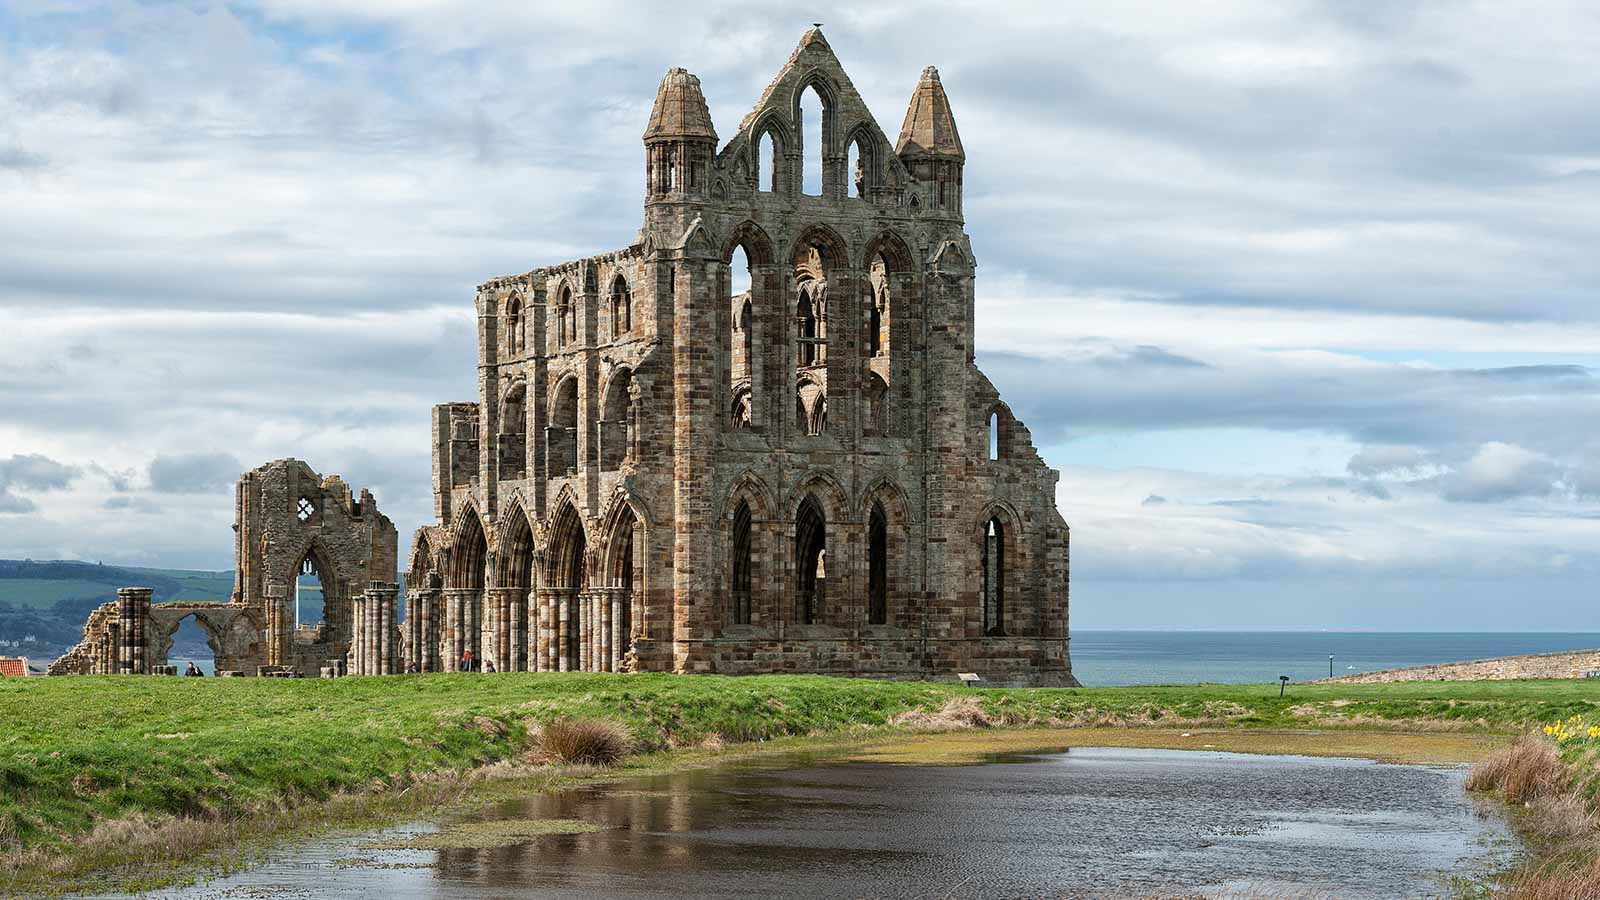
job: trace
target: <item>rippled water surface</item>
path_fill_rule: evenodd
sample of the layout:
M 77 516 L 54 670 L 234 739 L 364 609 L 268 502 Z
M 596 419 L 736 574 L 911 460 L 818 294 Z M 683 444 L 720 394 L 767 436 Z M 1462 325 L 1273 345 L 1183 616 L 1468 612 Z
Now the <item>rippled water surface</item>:
M 1182 891 L 1212 895 L 1380 897 L 1436 896 L 1448 892 L 1447 875 L 1480 873 L 1507 860 L 1516 846 L 1501 820 L 1462 795 L 1463 771 L 1345 760 L 1185 751 L 1083 748 L 1061 753 L 1009 756 L 981 765 L 930 767 L 847 762 L 786 769 L 714 768 L 519 799 L 474 813 L 471 820 L 573 818 L 605 826 L 595 833 L 536 837 L 509 848 L 431 851 L 364 849 L 365 844 L 440 827 L 426 822 L 284 849 L 253 870 L 168 895 L 186 897 L 721 897 L 756 898 L 1167 895 Z

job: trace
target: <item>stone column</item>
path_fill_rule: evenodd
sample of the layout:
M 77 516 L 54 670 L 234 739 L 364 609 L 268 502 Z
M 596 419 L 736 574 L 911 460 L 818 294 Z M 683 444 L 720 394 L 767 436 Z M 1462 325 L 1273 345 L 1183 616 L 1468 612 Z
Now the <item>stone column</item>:
M 600 645 L 600 665 L 594 667 L 606 674 L 611 670 L 611 588 L 602 588 L 595 592 L 595 605 L 600 608 L 600 632 L 596 636 Z
M 153 591 L 149 588 L 127 588 L 119 590 L 119 601 L 124 591 L 130 594 L 132 621 L 132 629 L 130 637 L 130 672 L 134 674 L 148 674 L 148 627 L 149 613 Z
M 511 601 L 517 590 L 512 588 L 499 590 L 495 599 L 497 620 L 495 632 L 495 640 L 497 661 L 496 667 L 499 672 L 514 672 L 515 665 L 512 655 L 513 618 L 511 608 Z
M 466 637 L 475 662 L 481 670 L 484 653 L 482 643 L 482 620 L 484 604 L 484 593 L 482 589 L 475 589 L 468 592 L 464 601 L 466 617 L 469 621 Z
M 439 602 L 439 592 L 430 589 L 422 593 L 422 601 L 419 609 L 421 641 L 418 662 L 419 671 L 432 672 L 439 671 L 437 664 L 437 606 Z
M 532 632 L 536 624 L 536 593 L 530 589 L 519 596 L 518 603 L 518 635 L 519 671 L 534 671 L 536 666 L 534 659 L 534 650 Z
M 386 675 L 394 673 L 394 644 L 395 626 L 394 617 L 397 586 L 374 580 L 369 585 L 367 592 L 370 602 L 375 608 L 375 628 L 376 638 L 373 655 L 375 674 Z
M 555 671 L 553 630 L 554 624 L 552 609 L 553 599 L 549 588 L 539 588 L 537 592 L 537 622 L 535 627 L 536 635 L 536 670 L 544 672 Z
M 618 674 L 622 669 L 622 656 L 627 643 L 627 634 L 622 633 L 622 605 L 627 603 L 627 588 L 611 588 L 611 670 Z
M 349 674 L 356 675 L 363 674 L 364 654 L 364 643 L 366 636 L 364 598 L 360 596 L 350 597 L 350 607 L 352 624 L 351 631 L 351 644 L 347 663 Z
M 458 589 L 446 589 L 443 593 L 445 607 L 444 638 L 443 642 L 447 657 L 442 662 L 441 671 L 454 672 L 458 670 L 463 648 L 461 637 L 461 600 L 462 592 Z
M 555 599 L 557 604 L 555 633 L 556 641 L 555 659 L 557 671 L 565 672 L 571 669 L 570 644 L 572 615 L 572 592 L 563 588 Z
M 125 588 L 118 591 L 118 607 L 116 657 L 116 673 L 121 674 L 132 674 L 132 637 L 135 597 L 130 589 Z
M 582 668 L 585 672 L 595 671 L 595 639 L 594 616 L 595 605 L 593 593 L 586 589 L 580 595 L 583 613 L 581 638 Z

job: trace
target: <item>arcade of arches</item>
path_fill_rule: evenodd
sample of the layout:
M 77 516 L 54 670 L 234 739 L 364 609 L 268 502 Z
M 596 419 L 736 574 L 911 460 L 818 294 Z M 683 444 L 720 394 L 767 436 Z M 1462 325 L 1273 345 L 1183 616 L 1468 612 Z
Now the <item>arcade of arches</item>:
M 887 677 L 950 677 L 968 671 L 1002 683 L 1073 684 L 1068 647 L 1068 529 L 1055 504 L 1056 476 L 974 361 L 974 263 L 962 218 L 964 151 L 939 74 L 930 67 L 918 78 L 897 139 L 881 130 L 819 29 L 810 31 L 732 137 L 718 138 L 695 75 L 673 68 L 662 81 L 645 132 L 645 217 L 638 241 L 625 248 L 487 281 L 477 289 L 479 399 L 434 408 L 434 522 L 415 533 L 407 570 L 407 658 L 426 670 L 472 667 L 539 671 L 816 672 Z

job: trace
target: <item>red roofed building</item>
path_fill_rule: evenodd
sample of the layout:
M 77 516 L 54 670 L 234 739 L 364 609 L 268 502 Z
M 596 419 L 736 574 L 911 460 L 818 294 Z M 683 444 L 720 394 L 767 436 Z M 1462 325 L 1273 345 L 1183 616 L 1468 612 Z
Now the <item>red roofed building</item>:
M 26 677 L 30 674 L 26 657 L 0 657 L 0 676 Z

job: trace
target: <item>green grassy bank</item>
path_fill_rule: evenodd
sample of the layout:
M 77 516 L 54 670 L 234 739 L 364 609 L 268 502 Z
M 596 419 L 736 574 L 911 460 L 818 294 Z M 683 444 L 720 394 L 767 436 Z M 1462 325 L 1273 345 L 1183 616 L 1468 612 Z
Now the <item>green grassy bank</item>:
M 891 725 L 906 729 L 996 725 L 1063 728 L 1202 728 L 1263 731 L 1317 728 L 1379 731 L 1511 733 L 1570 716 L 1600 715 L 1600 688 L 1571 681 L 1412 683 L 1385 685 L 1293 685 L 1281 700 L 1276 686 L 1206 685 L 1199 686 L 975 691 L 957 686 L 790 676 L 740 678 L 660 675 L 505 674 L 416 676 L 322 680 L 92 677 L 0 680 L 0 853 L 67 855 L 98 828 L 126 819 L 224 821 L 352 794 L 388 793 L 447 774 L 524 760 L 540 724 L 561 717 L 607 718 L 623 724 L 642 753 L 800 736 L 864 735 Z

